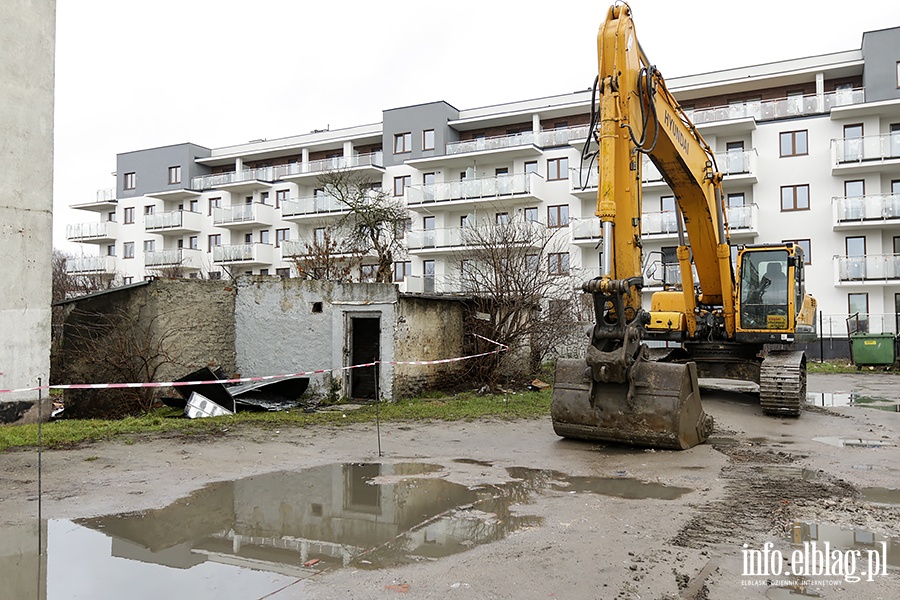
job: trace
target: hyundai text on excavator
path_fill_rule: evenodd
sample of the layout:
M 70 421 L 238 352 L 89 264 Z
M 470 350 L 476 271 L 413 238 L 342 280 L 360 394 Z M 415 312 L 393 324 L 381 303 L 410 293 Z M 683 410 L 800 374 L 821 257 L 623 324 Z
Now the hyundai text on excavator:
M 584 283 L 582 289 L 593 296 L 595 321 L 585 359 L 558 360 L 551 409 L 553 427 L 559 436 L 683 450 L 706 441 L 713 424 L 700 404 L 698 376 L 758 382 L 761 407 L 766 414 L 797 416 L 806 395 L 806 362 L 804 352 L 790 349 L 791 343 L 815 340 L 815 300 L 804 292 L 803 248 L 791 243 L 739 246 L 734 270 L 720 174 L 712 151 L 668 89 L 659 71 L 649 62 L 637 40 L 629 6 L 621 2 L 611 7 L 598 35 L 598 76 L 595 82 L 589 143 L 596 142 L 599 179 L 596 215 L 602 220 L 601 276 Z M 649 157 L 675 195 L 680 284 L 653 293 L 649 312 L 642 307 L 643 265 L 641 229 L 642 203 L 642 154 Z M 646 341 L 670 342 L 650 349 Z

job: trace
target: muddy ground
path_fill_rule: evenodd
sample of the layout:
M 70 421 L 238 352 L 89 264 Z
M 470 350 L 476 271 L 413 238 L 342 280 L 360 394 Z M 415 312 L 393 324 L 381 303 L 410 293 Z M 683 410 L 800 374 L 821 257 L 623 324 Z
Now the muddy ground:
M 831 598 L 887 599 L 900 597 L 900 573 L 894 568 L 870 581 L 848 582 L 839 577 L 822 578 L 789 590 L 776 578 L 742 576 L 742 548 L 761 549 L 767 541 L 788 554 L 795 521 L 857 529 L 868 535 L 900 536 L 900 506 L 870 502 L 864 492 L 869 488 L 900 489 L 900 414 L 861 407 L 809 408 L 797 419 L 764 417 L 752 395 L 707 390 L 703 406 L 717 421 L 711 442 L 683 452 L 632 449 L 557 438 L 548 418 L 528 421 L 382 425 L 382 456 L 378 456 L 375 426 L 267 431 L 238 431 L 200 441 L 172 439 L 92 444 L 77 449 L 48 451 L 42 455 L 43 517 L 69 519 L 162 507 L 210 482 L 342 462 L 427 462 L 444 467 L 433 475 L 471 487 L 509 482 L 511 466 L 553 470 L 575 477 L 622 477 L 688 488 L 692 491 L 673 499 L 631 499 L 552 488 L 512 507 L 515 514 L 540 516 L 541 524 L 518 529 L 502 539 L 448 557 L 379 570 L 347 568 L 326 572 L 282 588 L 272 598 L 450 598 L 495 599 L 546 598 L 786 598 L 819 595 Z M 0 455 L 0 526 L 27 522 L 36 516 L 36 451 L 15 451 Z M 900 376 L 889 374 L 810 375 L 809 392 L 856 392 L 900 401 Z M 822 437 L 876 440 L 894 445 L 879 447 L 839 447 L 813 439 Z

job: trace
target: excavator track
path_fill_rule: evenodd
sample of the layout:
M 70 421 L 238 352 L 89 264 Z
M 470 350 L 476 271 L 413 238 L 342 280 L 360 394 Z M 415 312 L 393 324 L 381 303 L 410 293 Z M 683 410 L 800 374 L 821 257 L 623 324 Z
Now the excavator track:
M 769 351 L 760 368 L 760 402 L 763 412 L 770 415 L 791 416 L 799 416 L 801 409 L 802 403 L 806 401 L 806 365 L 805 354 L 801 351 Z

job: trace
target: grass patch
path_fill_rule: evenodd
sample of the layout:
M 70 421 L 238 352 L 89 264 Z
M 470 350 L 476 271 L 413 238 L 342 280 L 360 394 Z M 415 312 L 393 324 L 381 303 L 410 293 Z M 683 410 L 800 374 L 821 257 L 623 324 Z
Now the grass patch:
M 339 403 L 328 410 L 312 413 L 295 410 L 275 412 L 240 412 L 232 416 L 195 419 L 180 418 L 182 413 L 178 409 L 163 408 L 138 417 L 130 417 L 119 420 L 63 420 L 45 423 L 42 428 L 42 445 L 47 448 L 57 448 L 115 439 L 131 444 L 144 437 L 169 436 L 219 436 L 239 428 L 262 428 L 266 429 L 294 427 L 334 426 L 375 421 L 376 408 L 375 404 L 352 410 L 342 410 Z M 382 421 L 469 421 L 486 418 L 518 419 L 543 417 L 549 415 L 551 391 L 547 390 L 540 392 L 520 392 L 503 395 L 480 395 L 473 392 L 435 397 L 408 399 L 382 403 L 377 407 Z M 37 446 L 38 425 L 0 425 L 0 451 L 16 448 Z

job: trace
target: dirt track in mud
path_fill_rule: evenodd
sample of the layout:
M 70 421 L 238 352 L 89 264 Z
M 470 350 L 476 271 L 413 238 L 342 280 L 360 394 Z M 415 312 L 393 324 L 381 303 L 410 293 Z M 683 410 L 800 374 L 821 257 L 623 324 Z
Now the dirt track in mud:
M 856 530 L 858 538 L 900 537 L 900 505 L 873 502 L 871 489 L 900 489 L 900 414 L 861 407 L 809 408 L 797 420 L 765 417 L 751 395 L 713 391 L 704 393 L 704 407 L 717 421 L 710 443 L 682 452 L 641 450 L 559 439 L 547 418 L 530 421 L 383 425 L 380 458 L 374 425 L 311 430 L 237 431 L 205 442 L 176 439 L 95 444 L 77 449 L 44 452 L 42 459 L 43 516 L 57 520 L 160 508 L 210 482 L 344 462 L 431 463 L 441 468 L 429 476 L 470 487 L 498 486 L 509 482 L 521 467 L 580 478 L 622 478 L 690 489 L 679 497 L 624 497 L 561 485 L 542 488 L 510 506 L 510 514 L 534 516 L 540 524 L 518 528 L 502 538 L 450 556 L 382 569 L 342 568 L 292 582 L 269 597 L 325 599 L 366 598 L 585 598 L 786 598 L 816 595 L 831 598 L 896 598 L 900 593 L 900 538 L 891 542 L 892 568 L 870 581 L 851 582 L 839 577 L 790 578 L 743 576 L 742 552 L 771 543 L 787 555 L 811 528 Z M 0 526 L 26 523 L 36 515 L 36 453 L 19 451 L 0 454 Z M 890 374 L 810 375 L 809 392 L 856 392 L 900 401 L 900 377 Z M 889 445 L 836 447 L 833 439 L 863 439 Z

